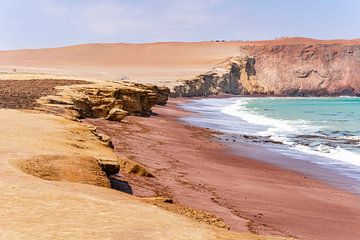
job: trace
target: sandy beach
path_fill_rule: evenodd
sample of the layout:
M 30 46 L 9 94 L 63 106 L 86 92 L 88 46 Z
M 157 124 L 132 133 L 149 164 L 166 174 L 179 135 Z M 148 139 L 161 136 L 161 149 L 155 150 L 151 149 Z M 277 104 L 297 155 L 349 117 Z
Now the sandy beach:
M 96 125 L 98 129 L 111 137 L 118 156 L 130 159 L 143 165 L 156 178 L 151 178 L 122 173 L 121 179 L 128 181 L 132 189 L 133 194 L 137 196 L 164 196 L 171 197 L 176 203 L 210 212 L 221 218 L 232 230 L 293 237 L 304 239 L 358 239 L 360 232 L 358 225 L 360 218 L 360 198 L 353 194 L 342 191 L 299 173 L 273 166 L 267 163 L 244 157 L 232 156 L 227 146 L 215 140 L 212 133 L 208 130 L 186 125 L 177 119 L 190 113 L 177 109 L 177 104 L 185 100 L 173 99 L 165 106 L 158 106 L 153 109 L 154 115 L 148 118 L 129 116 L 122 124 L 97 120 L 86 120 L 86 122 Z
M 110 188 L 110 181 L 99 164 L 99 158 L 109 161 L 117 162 L 117 158 L 112 149 L 91 132 L 89 127 L 77 121 L 70 120 L 33 109 L 37 107 L 36 98 L 58 92 L 53 86 L 70 85 L 83 82 L 44 80 L 20 80 L 18 81 L 8 81 L 3 90 L 5 98 L 1 101 L 0 118 L 0 129 L 2 133 L 0 139 L 0 176 L 2 180 L 0 184 L 1 195 L 0 202 L 2 220 L 0 224 L 0 239 L 7 239 L 149 239 L 212 239 L 216 240 L 241 239 L 275 239 L 246 233 L 237 233 L 197 222 L 193 219 L 156 207 L 151 199 L 146 201 Z
M 0 45 L 0 239 L 43 240 L 144 240 L 360 240 L 360 14 L 360 1 L 298 1 L 274 0 L 232 1 L 228 0 L 162 1 L 147 1 L 94 0 L 88 1 L 14 0 L 0 2 L 0 26 L 3 32 Z

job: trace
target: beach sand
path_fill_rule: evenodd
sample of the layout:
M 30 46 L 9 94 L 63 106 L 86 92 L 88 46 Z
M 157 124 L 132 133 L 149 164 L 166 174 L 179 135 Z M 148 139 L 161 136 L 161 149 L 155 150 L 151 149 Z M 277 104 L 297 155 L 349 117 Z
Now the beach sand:
M 205 240 L 212 239 L 216 240 L 245 239 L 270 239 L 244 233 L 240 234 L 203 224 L 198 223 L 192 219 L 161 209 L 132 196 L 109 188 L 108 179 L 101 170 L 94 157 L 100 156 L 108 159 L 116 157 L 111 148 L 104 145 L 82 124 L 55 116 L 38 112 L 8 109 L 0 109 L 0 128 L 1 132 L 0 141 L 0 189 L 1 193 L 0 202 L 0 212 L 1 216 L 0 229 L 0 239 L 122 239 L 126 240 L 135 239 L 200 239 Z
M 110 188 L 110 181 L 99 165 L 98 160 L 103 159 L 116 162 L 117 158 L 112 149 L 91 132 L 91 128 L 77 121 L 66 120 L 62 117 L 36 110 L 38 97 L 56 93 L 54 87 L 84 82 L 59 80 L 27 80 L 12 81 L 0 81 L 3 85 L 1 90 L 0 113 L 0 189 L 1 193 L 0 202 L 0 239 L 147 239 L 212 239 L 216 240 L 245 239 L 275 239 L 246 233 L 237 233 L 194 221 L 192 216 L 187 217 L 181 216 L 184 209 L 173 204 L 166 204 L 153 199 L 142 199 L 114 190 Z M 177 208 L 178 215 L 164 210 Z M 201 214 L 201 212 L 189 209 L 185 209 L 188 213 Z
M 128 181 L 132 189 L 133 194 L 139 196 L 164 196 L 171 197 L 176 203 L 210 212 L 221 218 L 229 225 L 232 230 L 284 236 L 291 236 L 303 239 L 358 239 L 360 235 L 360 197 L 334 188 L 319 181 L 307 177 L 300 173 L 276 167 L 267 163 L 244 157 L 233 156 L 227 146 L 215 140 L 212 133 L 208 130 L 186 125 L 177 119 L 190 113 L 178 109 L 176 105 L 182 101 L 189 100 L 172 99 L 169 104 L 163 107 L 158 106 L 153 108 L 154 115 L 149 118 L 131 116 L 126 118 L 123 123 L 116 123 L 100 120 L 86 120 L 86 122 L 96 125 L 98 129 L 111 137 L 117 154 L 121 157 L 130 159 L 143 165 L 155 178 L 143 177 L 132 174 L 122 173 L 121 179 Z

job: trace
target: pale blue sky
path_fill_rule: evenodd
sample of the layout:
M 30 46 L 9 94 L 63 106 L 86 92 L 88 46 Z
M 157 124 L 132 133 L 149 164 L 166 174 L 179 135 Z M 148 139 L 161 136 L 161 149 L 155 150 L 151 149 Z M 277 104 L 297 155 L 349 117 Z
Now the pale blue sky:
M 301 36 L 325 39 L 342 38 L 360 38 L 360 0 L 0 0 L 0 49 L 32 48 L 60 46 L 84 43 L 105 42 L 141 42 L 164 41 L 198 41 L 218 39 L 233 40 L 246 40 L 271 39 L 281 36 Z

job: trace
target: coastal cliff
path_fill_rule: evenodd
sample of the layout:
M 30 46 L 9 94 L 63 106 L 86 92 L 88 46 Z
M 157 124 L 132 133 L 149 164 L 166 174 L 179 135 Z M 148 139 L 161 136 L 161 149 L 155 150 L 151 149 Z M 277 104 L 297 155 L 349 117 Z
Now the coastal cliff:
M 252 47 L 246 48 L 247 52 L 253 56 L 256 62 L 255 64 L 256 76 L 258 82 L 262 84 L 277 95 L 303 96 L 334 95 L 360 95 L 360 45 L 348 45 L 332 44 L 326 45 L 318 44 L 316 45 L 294 45 L 272 46 Z
M 233 57 L 228 59 L 228 63 L 225 67 L 199 75 L 190 80 L 179 81 L 182 82 L 173 88 L 173 90 L 170 96 L 175 97 L 180 96 L 184 97 L 201 96 L 216 95 L 221 93 L 236 94 L 236 95 L 241 94 L 245 95 L 250 94 L 272 94 L 273 92 L 263 85 L 257 78 L 255 67 L 255 59 L 251 57 Z
M 222 93 L 238 94 L 243 95 L 253 94 L 285 96 L 315 96 L 360 95 L 360 45 L 322 44 L 309 45 L 307 44 L 292 44 L 287 45 L 245 46 L 240 48 L 241 56 L 232 57 L 228 59 L 228 64 L 223 68 L 199 75 L 193 79 L 184 81 L 173 89 L 172 96 L 204 96 Z

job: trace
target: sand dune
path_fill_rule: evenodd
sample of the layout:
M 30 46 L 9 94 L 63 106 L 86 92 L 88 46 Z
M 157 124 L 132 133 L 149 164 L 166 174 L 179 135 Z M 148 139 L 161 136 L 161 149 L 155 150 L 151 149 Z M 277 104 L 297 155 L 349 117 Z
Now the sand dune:
M 168 42 L 156 43 L 134 44 L 117 43 L 111 44 L 88 44 L 56 48 L 42 49 L 29 49 L 9 51 L 0 51 L 0 71 L 10 71 L 14 68 L 21 72 L 41 72 L 71 75 L 84 78 L 94 77 L 108 79 L 120 79 L 126 77 L 135 81 L 165 84 L 170 84 L 178 79 L 189 78 L 199 74 L 213 69 L 224 64 L 227 58 L 241 54 L 240 48 L 246 46 L 279 45 L 310 44 L 360 44 L 360 39 L 348 40 L 320 40 L 305 38 L 284 38 L 276 40 L 257 41 L 204 42 Z

